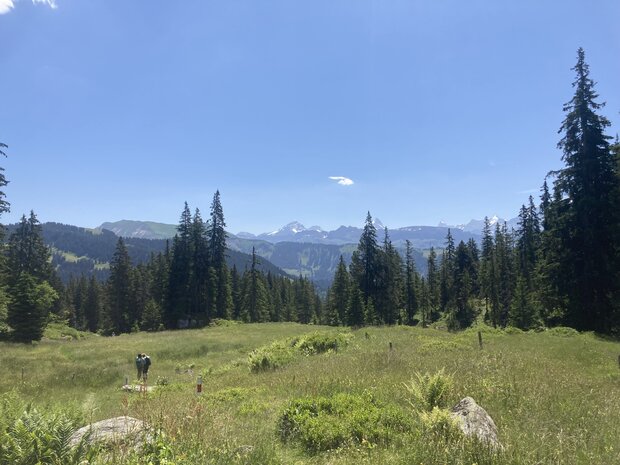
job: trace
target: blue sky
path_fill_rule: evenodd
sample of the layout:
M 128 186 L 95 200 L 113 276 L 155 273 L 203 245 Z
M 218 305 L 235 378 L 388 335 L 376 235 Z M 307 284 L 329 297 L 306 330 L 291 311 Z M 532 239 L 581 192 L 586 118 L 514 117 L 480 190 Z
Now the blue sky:
M 3 165 L 11 184 L 5 189 L 13 210 L 0 220 L 8 224 L 33 209 L 40 219 L 91 227 L 110 220 L 135 219 L 177 223 L 184 201 L 207 214 L 214 191 L 219 188 L 230 231 L 268 232 L 292 220 L 331 229 L 340 225 L 361 225 L 368 210 L 390 227 L 446 222 L 460 223 L 489 214 L 513 218 L 532 190 L 537 192 L 547 171 L 561 166 L 557 131 L 563 118 L 562 105 L 571 98 L 576 49 L 582 45 L 600 96 L 608 104 L 603 113 L 612 120 L 611 136 L 620 130 L 620 3 L 616 0 L 581 1 L 343 0 L 292 1 L 288 0 L 191 0 L 176 2 L 133 0 L 0 0 L 0 141 L 9 145 Z

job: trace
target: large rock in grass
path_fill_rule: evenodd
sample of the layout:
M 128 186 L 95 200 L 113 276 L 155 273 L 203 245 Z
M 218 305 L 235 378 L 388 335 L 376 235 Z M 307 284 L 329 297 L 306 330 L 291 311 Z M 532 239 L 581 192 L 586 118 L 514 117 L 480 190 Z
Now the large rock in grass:
M 151 440 L 151 436 L 148 429 L 147 425 L 141 420 L 126 416 L 123 416 L 104 420 L 88 425 L 77 430 L 72 436 L 70 440 L 71 446 L 76 446 L 84 437 L 89 444 L 97 443 L 122 444 L 132 448 L 140 449 L 143 444 Z
M 475 402 L 473 398 L 469 397 L 465 397 L 453 407 L 451 413 L 452 417 L 458 420 L 459 427 L 466 436 L 477 438 L 482 442 L 495 449 L 502 449 L 497 436 L 497 428 L 493 420 L 484 409 Z

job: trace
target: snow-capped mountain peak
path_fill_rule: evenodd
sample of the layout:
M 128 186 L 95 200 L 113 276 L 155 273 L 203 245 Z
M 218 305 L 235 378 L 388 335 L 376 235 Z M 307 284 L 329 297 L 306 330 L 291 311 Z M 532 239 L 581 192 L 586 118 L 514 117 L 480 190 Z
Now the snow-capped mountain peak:
M 375 227 L 377 230 L 381 230 L 385 229 L 385 226 L 379 218 L 374 218 L 372 222 Z
M 296 234 L 300 232 L 305 231 L 306 229 L 304 225 L 297 221 L 294 221 L 290 223 L 277 230 L 267 233 L 267 235 L 272 236 L 280 233 L 289 232 Z

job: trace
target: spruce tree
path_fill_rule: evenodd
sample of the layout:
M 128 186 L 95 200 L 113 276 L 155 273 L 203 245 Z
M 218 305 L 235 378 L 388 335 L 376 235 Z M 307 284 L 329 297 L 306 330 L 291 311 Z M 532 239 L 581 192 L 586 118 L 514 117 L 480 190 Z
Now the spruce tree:
M 329 292 L 328 308 L 330 309 L 327 323 L 331 325 L 346 324 L 347 313 L 347 309 L 349 301 L 349 295 L 351 286 L 348 271 L 342 255 L 340 255 L 339 263 L 335 273 L 332 285 Z
M 215 271 L 215 315 L 219 318 L 227 318 L 230 316 L 231 301 L 231 295 L 230 284 L 228 280 L 228 272 L 226 264 L 227 236 L 225 229 L 226 225 L 223 210 L 221 203 L 219 189 L 214 195 L 211 207 L 211 213 L 208 232 L 209 245 L 211 264 Z
M 263 276 L 257 268 L 258 264 L 255 248 L 253 246 L 251 268 L 243 275 L 242 291 L 243 295 L 241 313 L 242 319 L 247 322 L 264 322 L 269 320 L 269 298 Z
M 297 310 L 298 322 L 304 324 L 308 324 L 313 322 L 315 318 L 315 305 L 313 292 L 309 281 L 301 276 L 295 281 L 295 297 Z
M 371 298 L 375 299 L 377 295 L 377 288 L 379 257 L 379 248 L 377 244 L 376 228 L 374 226 L 370 212 L 368 212 L 364 228 L 360 238 L 358 246 L 356 250 L 353 254 L 350 269 L 352 277 L 361 291 L 365 303 Z
M 10 203 L 6 200 L 6 196 L 4 192 L 4 187 L 8 186 L 8 182 L 5 176 L 3 167 L 0 167 L 0 217 L 4 213 L 10 212 Z M 9 147 L 5 144 L 0 142 L 0 156 L 6 156 L 5 152 L 1 149 Z
M 28 219 L 23 216 L 17 229 L 11 236 L 7 247 L 8 287 L 9 304 L 7 310 L 7 323 L 13 330 L 12 337 L 21 342 L 27 342 L 41 339 L 48 315 L 54 302 L 58 299 L 58 295 L 48 282 L 52 275 L 50 263 L 50 251 L 44 243 L 40 224 L 35 215 L 32 211 Z
M 142 314 L 141 329 L 145 331 L 155 331 L 159 330 L 162 324 L 161 309 L 157 302 L 153 299 L 149 299 L 146 304 L 144 310 Z
M 235 265 L 234 265 L 230 272 L 231 291 L 232 303 L 232 315 L 231 315 L 234 320 L 238 320 L 241 318 L 242 310 L 242 298 L 241 279 Z
M 213 301 L 215 290 L 213 286 L 212 281 L 209 257 L 209 248 L 207 236 L 207 230 L 198 208 L 196 208 L 191 224 L 190 241 L 191 260 L 186 264 L 189 268 L 189 309 L 188 314 L 191 319 L 207 324 L 213 316 L 214 306 Z
M 405 276 L 405 325 L 413 325 L 416 313 L 418 312 L 419 303 L 418 294 L 416 283 L 417 274 L 413 257 L 413 249 L 410 241 L 406 239 Z M 428 324 L 427 317 L 427 312 L 422 311 L 422 324 L 424 327 Z
M 8 316 L 7 320 L 9 325 L 13 330 L 12 335 L 13 339 L 18 342 L 26 342 L 37 341 L 41 339 L 45 328 L 49 312 L 54 300 L 59 297 L 56 293 L 46 281 L 40 281 L 34 276 L 26 272 L 22 272 L 14 278 L 15 280 L 11 287 L 11 303 L 8 309 Z
M 454 302 L 454 306 L 448 309 L 448 325 L 450 329 L 456 329 L 465 328 L 471 325 L 475 316 L 474 308 L 470 300 L 474 293 L 472 282 L 472 275 L 475 274 L 475 261 L 470 248 L 461 240 L 455 252 L 454 265 L 454 278 L 453 282 Z
M 402 277 L 403 266 L 401 257 L 393 246 L 389 236 L 387 228 L 385 228 L 383 247 L 378 254 L 376 280 L 377 288 L 375 296 L 373 300 L 380 323 L 391 325 L 396 323 L 399 317 L 402 304 L 403 276 Z
M 350 289 L 349 302 L 347 306 L 347 316 L 346 320 L 348 326 L 355 327 L 364 326 L 364 321 L 365 307 L 362 293 L 359 288 L 355 283 Z
M 485 300 L 485 321 L 491 321 L 490 314 L 489 303 L 492 292 L 493 279 L 494 273 L 494 258 L 493 254 L 494 250 L 494 242 L 489 219 L 485 216 L 484 221 L 484 225 L 482 233 L 482 245 L 480 261 L 479 279 L 480 287 L 480 296 Z
M 620 321 L 617 300 L 619 296 L 618 277 L 620 266 L 618 247 L 620 228 L 618 186 L 615 161 L 605 130 L 611 123 L 603 116 L 596 113 L 605 105 L 597 102 L 598 96 L 594 89 L 584 51 L 580 47 L 576 65 L 573 69 L 577 75 L 573 85 L 575 92 L 573 98 L 563 107 L 566 115 L 560 129 L 563 137 L 558 144 L 563 153 L 562 157 L 565 167 L 557 171 L 556 185 L 566 206 L 561 220 L 569 230 L 568 239 L 560 244 L 566 251 L 566 266 L 562 271 L 563 278 L 568 282 L 566 298 L 566 322 L 577 329 L 610 332 Z
M 546 325 L 551 326 L 566 323 L 565 315 L 568 302 L 569 287 L 572 283 L 565 275 L 565 270 L 569 268 L 569 264 L 572 260 L 563 244 L 568 242 L 570 232 L 566 223 L 566 212 L 569 207 L 568 202 L 563 198 L 557 183 L 554 187 L 553 197 L 545 201 L 545 190 L 540 208 L 544 210 L 543 223 L 543 230 L 541 234 L 541 243 L 536 270 L 536 278 L 537 298 L 541 304 L 541 318 Z
M 119 237 L 113 257 L 110 264 L 110 274 L 107 284 L 107 303 L 106 322 L 108 326 L 105 331 L 111 333 L 125 333 L 131 331 L 133 322 L 131 319 L 132 310 L 131 305 L 131 262 L 123 238 Z
M 440 281 L 439 285 L 440 299 L 440 305 L 441 311 L 445 313 L 454 307 L 455 299 L 454 278 L 455 262 L 455 251 L 456 251 L 453 238 L 449 228 L 446 238 L 446 244 L 442 254 L 442 259 L 440 269 Z
M 433 247 L 431 247 L 427 261 L 427 281 L 429 309 L 429 321 L 433 322 L 438 320 L 440 315 L 439 311 L 440 307 L 440 284 L 439 273 L 437 265 L 437 256 Z
M 8 259 L 7 264 L 9 272 L 9 283 L 13 282 L 23 273 L 27 273 L 40 281 L 49 280 L 51 275 L 50 254 L 49 248 L 45 244 L 43 239 L 41 226 L 35 214 L 32 210 L 28 219 L 24 214 L 16 230 L 9 238 L 8 251 Z
M 177 328 L 179 320 L 186 318 L 190 313 L 190 286 L 192 259 L 192 242 L 191 238 L 192 228 L 192 219 L 188 204 L 186 201 L 177 230 L 177 234 L 173 239 L 170 262 L 169 271 L 167 306 L 164 316 L 165 325 L 169 328 Z

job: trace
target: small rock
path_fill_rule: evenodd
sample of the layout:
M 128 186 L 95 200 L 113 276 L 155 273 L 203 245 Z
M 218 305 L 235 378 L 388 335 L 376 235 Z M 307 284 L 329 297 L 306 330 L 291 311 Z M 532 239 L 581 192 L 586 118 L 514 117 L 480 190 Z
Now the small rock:
M 250 445 L 243 445 L 236 448 L 235 453 L 240 456 L 245 456 L 253 452 L 254 448 L 254 446 Z
M 102 443 L 117 443 L 122 442 L 138 449 L 146 442 L 151 440 L 151 436 L 148 432 L 148 426 L 141 420 L 126 416 L 113 418 L 104 420 L 88 425 L 77 430 L 72 436 L 70 440 L 70 445 L 74 447 L 90 432 L 87 441 L 90 444 L 101 442 Z
M 144 392 L 146 389 L 146 392 L 151 392 L 155 390 L 156 386 L 147 386 L 133 385 L 127 384 L 122 386 L 122 390 L 130 392 Z
M 451 413 L 452 417 L 458 419 L 460 428 L 466 436 L 475 436 L 482 442 L 486 443 L 494 449 L 502 449 L 497 436 L 497 428 L 493 420 L 484 409 L 475 402 L 473 398 L 469 397 L 465 397 L 451 409 Z

